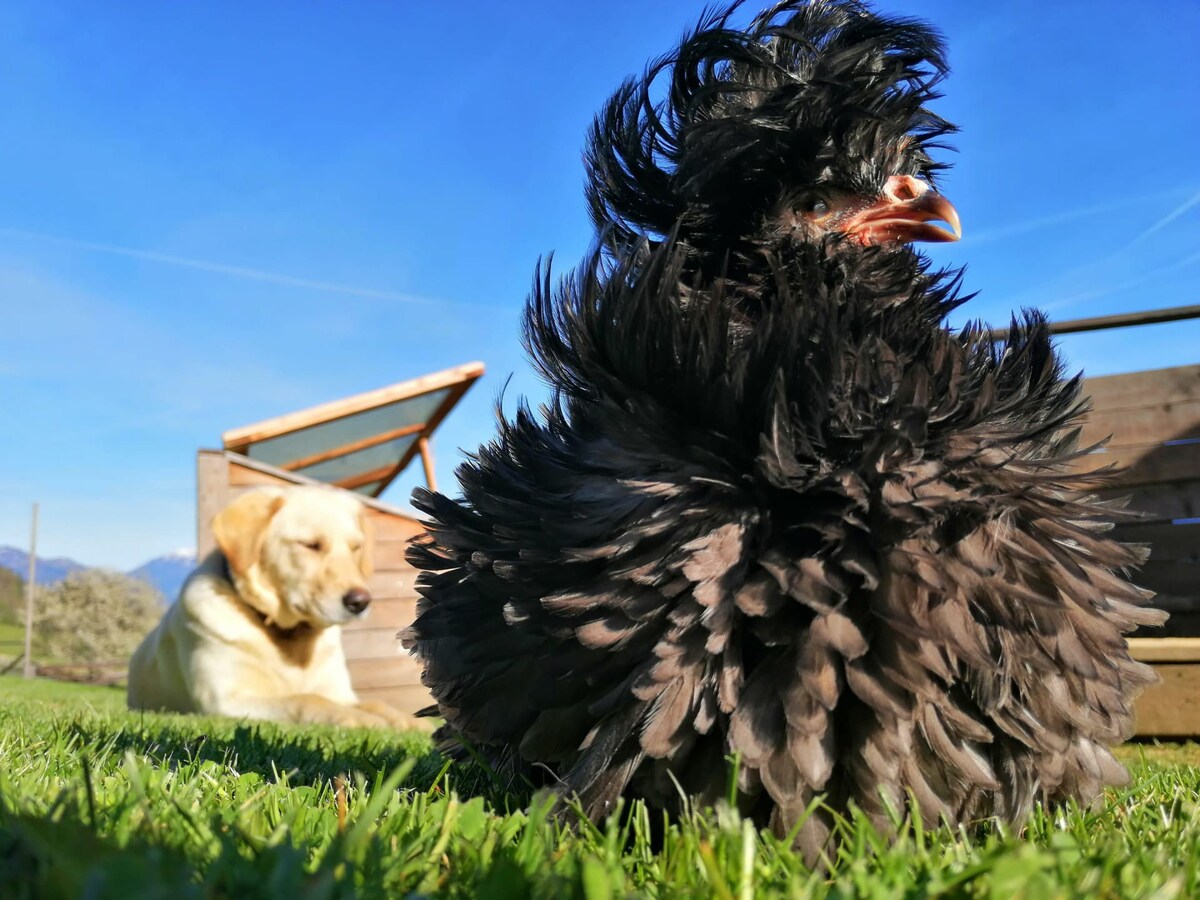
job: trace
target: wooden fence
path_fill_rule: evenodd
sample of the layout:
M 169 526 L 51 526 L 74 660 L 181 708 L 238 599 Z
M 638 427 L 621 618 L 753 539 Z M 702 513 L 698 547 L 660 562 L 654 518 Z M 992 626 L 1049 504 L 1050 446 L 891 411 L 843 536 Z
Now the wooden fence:
M 1080 438 L 1086 445 L 1111 438 L 1105 447 L 1082 460 L 1085 471 L 1115 464 L 1122 469 L 1102 496 L 1129 498 L 1129 508 L 1143 514 L 1139 522 L 1120 525 L 1115 533 L 1122 540 L 1150 544 L 1149 561 L 1132 579 L 1157 593 L 1154 603 L 1172 614 L 1165 628 L 1144 629 L 1130 641 L 1134 656 L 1155 666 L 1163 680 L 1144 694 L 1137 708 L 1138 734 L 1166 737 L 1200 736 L 1200 364 L 1086 379 L 1084 389 L 1094 404 Z M 1200 305 L 1057 323 L 1053 331 L 1064 334 L 1200 318 Z
M 34 670 L 37 676 L 58 680 L 109 686 L 123 685 L 126 680 L 128 668 L 128 660 L 109 660 L 104 661 L 57 664 L 35 664 Z
M 1167 627 L 1139 634 L 1130 643 L 1135 656 L 1157 667 L 1163 682 L 1147 691 L 1137 706 L 1138 734 L 1167 737 L 1200 736 L 1200 364 L 1179 367 L 1087 379 L 1084 389 L 1094 402 L 1081 438 L 1088 444 L 1112 436 L 1107 445 L 1081 462 L 1089 470 L 1113 464 L 1123 467 L 1105 496 L 1128 496 L 1130 508 L 1144 514 L 1139 522 L 1120 526 L 1116 534 L 1123 540 L 1149 543 L 1152 549 L 1147 565 L 1134 577 L 1136 582 L 1157 592 L 1156 603 L 1172 613 Z M 400 651 L 395 632 L 410 622 L 415 610 L 414 572 L 404 561 L 404 545 L 422 526 L 409 515 L 378 500 L 366 500 L 375 528 L 376 574 L 370 586 L 376 599 L 369 617 L 344 629 L 344 642 L 355 689 L 411 712 L 428 701 L 416 662 Z M 263 484 L 305 483 L 309 480 L 229 451 L 200 451 L 198 462 L 198 526 L 200 555 L 212 548 L 208 525 L 214 513 L 241 492 Z M 1200 306 L 1193 306 L 1055 324 L 1056 333 L 1069 333 L 1200 318 Z
M 1129 507 L 1145 515 L 1141 521 L 1117 527 L 1121 539 L 1151 544 L 1151 556 L 1134 580 L 1158 593 L 1156 602 L 1173 613 L 1164 631 L 1156 630 L 1155 635 L 1200 637 L 1200 365 L 1196 365 L 1091 379 L 1086 384 L 1095 405 L 1081 438 L 1089 443 L 1113 435 L 1105 449 L 1086 458 L 1085 465 L 1092 468 L 1115 463 L 1125 467 L 1105 496 L 1129 496 Z

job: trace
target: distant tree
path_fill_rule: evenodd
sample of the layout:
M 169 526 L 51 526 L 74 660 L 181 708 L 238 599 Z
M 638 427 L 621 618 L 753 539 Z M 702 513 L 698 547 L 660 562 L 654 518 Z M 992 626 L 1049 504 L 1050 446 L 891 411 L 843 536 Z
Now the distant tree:
M 0 623 L 10 624 L 24 622 L 25 592 L 25 583 L 23 578 L 17 573 L 5 567 L 0 566 Z
M 35 631 L 49 654 L 65 661 L 76 662 L 110 661 L 128 657 L 161 616 L 163 603 L 161 595 L 145 582 L 114 571 L 89 569 L 71 574 L 58 583 L 40 591 L 37 599 Z

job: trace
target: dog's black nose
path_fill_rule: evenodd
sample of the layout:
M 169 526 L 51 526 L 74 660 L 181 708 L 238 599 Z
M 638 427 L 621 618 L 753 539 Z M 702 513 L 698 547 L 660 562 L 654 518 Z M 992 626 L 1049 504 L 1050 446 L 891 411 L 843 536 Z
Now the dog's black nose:
M 367 608 L 371 601 L 371 597 L 368 591 L 362 588 L 353 588 L 343 595 L 342 602 L 344 607 L 351 613 L 358 614 L 362 612 Z

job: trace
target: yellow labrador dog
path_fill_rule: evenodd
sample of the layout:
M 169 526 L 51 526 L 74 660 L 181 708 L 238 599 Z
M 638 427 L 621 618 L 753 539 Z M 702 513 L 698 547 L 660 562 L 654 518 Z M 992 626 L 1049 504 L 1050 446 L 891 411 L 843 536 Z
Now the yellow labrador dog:
M 244 494 L 217 515 L 212 524 L 217 547 L 188 578 L 177 601 L 134 653 L 129 669 L 128 702 L 131 708 L 200 713 L 289 722 L 368 726 L 421 727 L 416 721 L 383 704 L 359 700 L 352 688 L 337 626 L 363 614 L 371 600 L 365 584 L 372 570 L 364 507 L 349 494 L 317 486 L 260 489 Z

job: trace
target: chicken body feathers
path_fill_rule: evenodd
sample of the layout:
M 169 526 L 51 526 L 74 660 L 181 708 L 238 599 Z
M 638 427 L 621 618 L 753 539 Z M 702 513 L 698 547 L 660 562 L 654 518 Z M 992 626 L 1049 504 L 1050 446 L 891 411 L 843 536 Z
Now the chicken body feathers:
M 502 768 L 547 767 L 593 818 L 603 816 L 623 794 L 672 809 L 683 792 L 708 803 L 727 795 L 730 755 L 739 756 L 735 799 L 744 812 L 786 834 L 820 794 L 834 810 L 854 803 L 887 827 L 887 807 L 903 808 L 910 790 L 929 824 L 993 816 L 1019 821 L 1037 800 L 1090 799 L 1125 774 L 1106 748 L 1130 734 L 1132 700 L 1154 673 L 1129 657 L 1123 635 L 1164 618 L 1121 573 L 1136 567 L 1145 551 L 1106 536 L 1119 511 L 1088 496 L 1105 474 L 1076 474 L 1078 420 L 1086 410 L 1078 378 L 1065 377 L 1042 316 L 1027 312 L 1001 344 L 979 326 L 951 332 L 943 320 L 960 302 L 957 274 L 936 271 L 906 247 L 851 247 L 841 240 L 753 227 L 729 246 L 684 204 L 656 213 L 598 185 L 614 183 L 597 147 L 594 132 L 592 208 L 608 238 L 574 274 L 555 285 L 548 266 L 540 269 L 526 313 L 526 344 L 555 397 L 538 415 L 524 407 L 460 469 L 461 499 L 418 490 L 413 498 L 430 527 L 409 549 L 422 598 L 403 645 L 417 654 L 451 740 L 464 739 Z M 635 174 L 641 195 L 671 199 L 686 148 L 662 179 Z M 827 842 L 831 822 L 820 814 L 806 818 L 796 840 L 812 856 Z M 797 16 L 867 16 L 857 3 L 784 4 Z M 646 128 L 637 124 L 627 158 L 651 159 Z M 902 55 L 918 35 L 900 30 L 900 75 L 918 64 Z M 913 104 L 901 132 L 932 121 Z M 904 75 L 891 84 L 928 97 Z M 608 111 L 630 109 L 627 87 Z M 905 148 L 921 171 L 920 139 Z M 705 79 L 675 70 L 685 89 Z M 808 21 L 774 26 L 802 35 Z
M 1090 798 L 1121 771 L 1105 748 L 1129 735 L 1132 697 L 1153 675 L 1128 657 L 1122 634 L 1162 617 L 1144 607 L 1145 593 L 1112 573 L 1138 565 L 1143 552 L 1105 536 L 1114 512 L 1079 495 L 1099 477 L 1073 475 L 1074 423 L 1084 410 L 1077 379 L 1064 379 L 1042 318 L 1030 313 L 1001 345 L 973 327 L 957 334 L 936 325 L 956 302 L 951 278 L 928 274 L 915 256 L 882 250 L 854 260 L 857 293 L 820 287 L 845 284 L 849 259 L 801 245 L 773 260 L 760 315 L 741 330 L 726 329 L 729 303 L 719 287 L 700 295 L 678 279 L 684 253 L 664 243 L 634 282 L 587 267 L 556 294 L 535 291 L 528 326 L 540 364 L 562 389 L 542 420 L 525 410 L 460 470 L 461 502 L 419 491 L 415 501 L 433 524 L 411 551 L 425 597 L 405 641 L 426 661 L 425 680 L 452 728 L 503 765 L 544 762 L 596 817 L 627 791 L 670 807 L 676 778 L 688 794 L 713 800 L 725 794 L 728 754 L 741 755 L 740 800 L 786 831 L 821 792 L 838 808 L 852 800 L 885 822 L 884 794 L 900 809 L 911 789 L 930 818 L 1020 817 L 1039 799 Z M 824 840 L 826 825 L 818 816 L 803 835 L 814 848 Z

